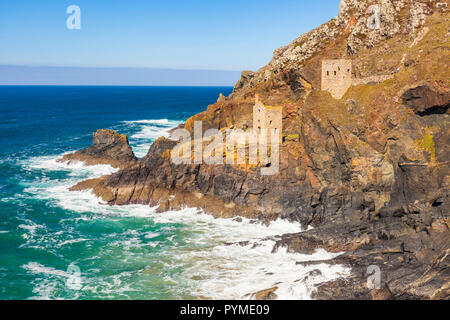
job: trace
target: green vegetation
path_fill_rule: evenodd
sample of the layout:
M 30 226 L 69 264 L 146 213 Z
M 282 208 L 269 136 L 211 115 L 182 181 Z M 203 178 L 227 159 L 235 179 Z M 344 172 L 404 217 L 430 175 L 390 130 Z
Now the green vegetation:
M 425 134 L 421 137 L 423 138 L 414 141 L 417 146 L 422 150 L 429 153 L 430 157 L 430 164 L 434 166 L 437 164 L 434 139 L 433 140 L 432 130 L 427 126 L 425 130 Z
M 283 141 L 300 141 L 300 135 L 298 134 L 291 134 L 287 135 L 283 135 Z

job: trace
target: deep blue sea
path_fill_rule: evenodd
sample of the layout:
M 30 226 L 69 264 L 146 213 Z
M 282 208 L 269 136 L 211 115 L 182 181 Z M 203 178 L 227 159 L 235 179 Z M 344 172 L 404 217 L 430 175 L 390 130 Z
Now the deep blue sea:
M 321 251 L 311 256 L 287 253 L 282 250 L 272 254 L 273 240 L 261 240 L 268 236 L 300 231 L 300 225 L 281 221 L 265 226 L 248 221 L 238 222 L 231 219 L 216 219 L 193 208 L 187 208 L 179 212 L 155 213 L 155 208 L 137 205 L 120 207 L 107 206 L 89 192 L 69 192 L 68 188 L 82 180 L 115 172 L 113 168 L 103 165 L 87 167 L 81 163 L 67 164 L 56 162 L 62 155 L 91 145 L 93 132 L 100 128 L 115 130 L 127 134 L 137 157 L 145 156 L 152 142 L 172 128 L 216 101 L 220 94 L 229 95 L 232 87 L 80 87 L 34 86 L 0 86 L 0 299 L 126 299 L 251 298 L 251 293 L 277 285 L 279 298 L 308 298 L 316 283 L 344 274 L 348 271 L 338 266 L 319 265 L 322 275 L 300 282 L 311 269 L 296 265 L 295 261 L 323 259 L 333 256 Z M 225 242 L 250 241 L 248 246 L 229 245 Z

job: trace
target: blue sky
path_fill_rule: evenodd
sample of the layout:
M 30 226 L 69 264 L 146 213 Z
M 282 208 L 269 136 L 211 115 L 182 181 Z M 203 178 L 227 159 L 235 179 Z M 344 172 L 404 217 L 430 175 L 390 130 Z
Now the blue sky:
M 158 1 L 148 0 L 69 0 L 1 0 L 0 5 L 0 65 L 62 66 L 91 67 L 120 67 L 231 70 L 257 70 L 269 61 L 275 49 L 290 42 L 301 34 L 329 20 L 337 15 L 340 0 L 278 0 L 231 0 L 219 1 L 193 0 L 189 1 L 173 0 Z M 74 4 L 81 8 L 81 30 L 70 30 L 66 29 L 67 7 Z

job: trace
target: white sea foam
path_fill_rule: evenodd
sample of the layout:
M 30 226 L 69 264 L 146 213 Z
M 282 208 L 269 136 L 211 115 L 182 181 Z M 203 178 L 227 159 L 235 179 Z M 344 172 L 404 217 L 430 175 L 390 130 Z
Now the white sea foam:
M 46 171 L 69 171 L 66 179 L 54 181 L 44 180 L 30 186 L 25 190 L 36 198 L 51 199 L 59 207 L 79 213 L 79 219 L 102 219 L 102 217 L 147 218 L 157 224 L 164 224 L 164 230 L 171 230 L 171 225 L 182 225 L 191 231 L 181 246 L 175 235 L 167 236 L 164 241 L 142 241 L 162 236 L 158 233 L 148 232 L 142 235 L 135 230 L 131 230 L 125 239 L 112 239 L 110 246 L 122 248 L 126 254 L 127 259 L 134 259 L 132 251 L 145 246 L 155 247 L 164 245 L 164 252 L 171 263 L 168 267 L 183 266 L 182 279 L 173 280 L 191 283 L 193 290 L 192 295 L 209 297 L 217 299 L 251 299 L 254 292 L 268 288 L 277 287 L 276 293 L 280 299 L 309 299 L 316 285 L 321 282 L 347 276 L 350 270 L 342 266 L 323 263 L 306 266 L 295 262 L 325 260 L 338 256 L 320 249 L 312 255 L 289 253 L 282 247 L 276 252 L 272 252 L 275 242 L 281 234 L 301 232 L 301 224 L 280 220 L 274 221 L 268 226 L 243 218 L 241 222 L 231 219 L 218 219 L 192 208 L 186 208 L 180 211 L 171 211 L 163 214 L 157 213 L 155 209 L 142 205 L 131 205 L 123 207 L 106 205 L 89 191 L 79 192 L 69 192 L 68 188 L 83 179 L 99 176 L 106 173 L 111 173 L 115 170 L 108 166 L 85 167 L 81 165 L 55 162 L 58 157 L 49 157 L 33 158 L 23 164 L 33 170 L 40 169 Z M 99 283 L 105 283 L 102 291 L 105 295 L 133 290 L 130 284 L 123 283 L 119 286 L 108 280 L 97 279 L 86 286 L 87 290 L 99 290 Z M 30 263 L 23 267 L 30 272 L 65 276 L 64 272 L 43 266 L 36 263 Z M 20 227 L 32 233 L 39 227 L 27 222 Z M 83 238 L 78 238 L 59 243 L 59 247 L 67 244 L 87 240 Z M 42 290 L 41 283 L 36 285 L 37 291 Z M 84 215 L 89 212 L 96 215 Z
M 55 296 L 54 292 L 58 292 L 58 287 L 65 286 L 66 281 L 73 275 L 67 272 L 43 265 L 37 262 L 30 262 L 21 266 L 22 268 L 33 274 L 39 277 L 32 281 L 34 285 L 33 293 L 37 294 L 29 299 L 47 300 L 54 299 L 63 299 Z M 76 299 L 80 296 L 76 291 L 72 299 Z
M 162 128 L 150 126 L 147 126 L 142 128 L 139 132 L 131 136 L 132 139 L 142 139 L 155 140 L 162 136 L 167 135 L 168 131 L 168 129 L 166 128 Z
M 61 158 L 66 154 L 73 152 L 69 152 L 56 156 L 49 156 L 33 157 L 29 159 L 21 161 L 21 163 L 25 168 L 30 169 L 48 171 L 68 171 L 70 175 L 75 177 L 88 176 L 91 178 L 99 177 L 116 172 L 118 169 L 112 167 L 108 165 L 85 166 L 83 162 L 79 161 L 63 162 L 56 161 Z
M 73 239 L 60 242 L 55 246 L 57 247 L 61 247 L 66 245 L 71 244 L 87 241 L 89 241 L 89 239 L 81 238 L 77 239 Z
M 228 245 L 218 245 L 208 252 L 196 251 L 187 253 L 180 256 L 181 259 L 190 259 L 196 261 L 192 267 L 185 272 L 193 279 L 201 279 L 196 295 L 210 297 L 216 299 L 249 299 L 254 298 L 253 293 L 269 288 L 278 287 L 275 292 L 280 299 L 309 299 L 317 283 L 348 275 L 348 271 L 345 267 L 338 265 L 329 265 L 325 263 L 307 266 L 296 264 L 296 262 L 326 260 L 333 258 L 338 255 L 328 253 L 324 250 L 319 250 L 311 255 L 287 253 L 285 248 L 281 249 L 274 253 L 272 252 L 275 242 L 267 240 L 258 240 L 243 246 L 238 244 Z
M 199 249 L 182 251 L 174 256 L 182 261 L 190 261 L 193 265 L 184 272 L 185 277 L 197 283 L 195 295 L 210 297 L 216 299 L 249 299 L 254 298 L 251 294 L 260 290 L 277 287 L 276 293 L 280 299 L 309 299 L 317 284 L 326 281 L 349 275 L 349 270 L 342 266 L 324 264 L 305 266 L 295 262 L 325 260 L 333 258 L 339 255 L 320 250 L 311 255 L 307 255 L 295 253 L 287 253 L 286 248 L 280 248 L 277 252 L 272 253 L 277 236 L 286 233 L 301 232 L 301 224 L 278 220 L 268 226 L 245 219 L 240 223 L 231 219 L 216 219 L 209 215 L 197 213 L 196 209 L 188 208 L 178 212 L 173 211 L 153 216 L 154 221 L 160 223 L 181 222 L 187 224 L 194 225 L 199 234 L 198 238 L 194 239 L 191 247 L 195 248 L 201 245 Z M 130 210 L 128 214 L 142 216 L 145 212 Z M 213 244 L 212 248 L 205 249 L 202 245 Z M 249 241 L 245 246 L 241 243 L 245 241 Z
M 44 230 L 46 229 L 44 225 L 38 224 L 29 219 L 24 219 L 25 224 L 21 224 L 18 226 L 21 230 L 22 229 L 27 231 L 23 234 L 22 233 L 22 238 L 26 239 L 30 239 L 34 237 L 35 236 L 38 229 Z
M 133 149 L 134 154 L 139 158 L 141 158 L 145 156 L 148 152 L 151 142 L 146 142 L 148 143 L 133 144 L 133 143 L 131 144 Z
M 28 271 L 35 274 L 44 274 L 56 276 L 64 277 L 68 278 L 72 275 L 66 272 L 67 271 L 58 270 L 54 268 L 50 267 L 47 267 L 39 263 L 35 262 L 30 262 L 26 264 L 21 267 Z
M 150 146 L 152 142 L 159 138 L 163 136 L 168 136 L 168 131 L 182 123 L 183 121 L 164 119 L 153 119 L 149 120 L 124 121 L 123 123 L 128 126 L 137 129 L 135 133 L 130 136 L 130 142 L 137 157 L 143 157 L 147 153 Z
M 150 239 L 160 236 L 160 235 L 161 234 L 152 232 L 147 232 L 145 235 L 145 237 L 146 239 Z
M 176 122 L 177 121 L 172 120 L 170 121 L 167 119 L 154 119 L 150 120 L 145 120 L 127 121 L 123 121 L 123 123 L 130 124 L 151 124 L 166 125 L 170 125 Z

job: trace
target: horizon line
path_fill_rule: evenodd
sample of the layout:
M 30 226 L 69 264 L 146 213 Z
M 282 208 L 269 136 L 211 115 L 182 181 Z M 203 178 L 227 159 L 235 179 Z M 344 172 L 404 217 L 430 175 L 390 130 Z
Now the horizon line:
M 0 84 L 0 87 L 148 87 L 163 88 L 167 87 L 168 88 L 190 88 L 188 87 L 195 88 L 200 87 L 223 88 L 234 88 L 234 85 L 131 85 L 133 84 L 127 85 L 120 85 L 110 84 L 112 85 L 104 84 L 90 84 L 86 85 L 80 84 Z
M 63 65 L 43 65 L 21 64 L 10 64 L 0 63 L 0 67 L 18 67 L 41 68 L 71 68 L 102 69 L 131 69 L 154 70 L 158 70 L 165 71 L 163 70 L 184 71 L 207 71 L 228 72 L 232 72 L 255 71 L 248 69 L 241 70 L 235 69 L 213 69 L 191 68 L 187 68 L 165 67 L 150 67 L 128 66 L 85 66 Z
M 76 86 L 163 86 L 234 86 L 241 76 L 241 71 L 196 69 L 145 68 L 127 67 L 78 67 L 44 66 L 4 65 L 0 64 L 0 85 L 53 85 Z

